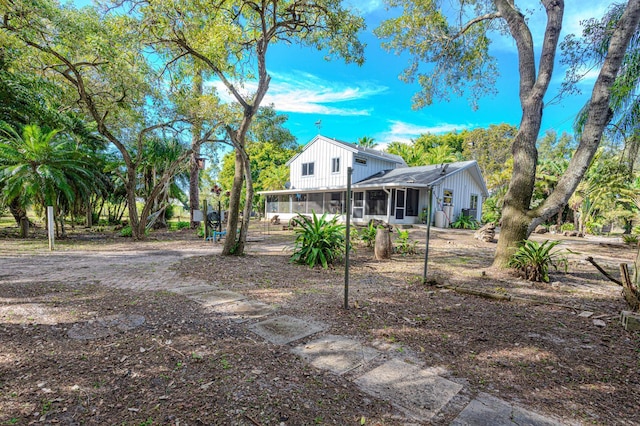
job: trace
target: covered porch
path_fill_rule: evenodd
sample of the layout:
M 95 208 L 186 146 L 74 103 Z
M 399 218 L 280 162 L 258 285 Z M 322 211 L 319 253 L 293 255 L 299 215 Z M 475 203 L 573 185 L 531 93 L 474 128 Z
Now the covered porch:
M 413 224 L 425 222 L 428 202 L 428 188 L 400 187 L 358 188 L 354 186 L 352 190 L 352 200 L 351 219 L 354 223 L 367 224 L 372 218 L 392 224 Z M 315 212 L 318 216 L 327 213 L 331 215 L 339 215 L 342 221 L 346 221 L 346 191 L 335 190 L 313 191 L 298 191 L 271 191 L 261 193 L 266 196 L 265 209 L 265 216 L 270 219 L 277 215 L 282 222 L 287 221 L 298 214 L 309 215 Z

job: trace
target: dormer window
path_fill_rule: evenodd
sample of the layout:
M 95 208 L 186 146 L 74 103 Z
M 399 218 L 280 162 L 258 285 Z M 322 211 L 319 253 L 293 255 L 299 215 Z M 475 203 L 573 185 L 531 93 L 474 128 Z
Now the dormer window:
M 309 162 L 311 163 L 302 163 L 302 176 L 313 176 L 314 174 L 314 162 Z
M 356 164 L 365 165 L 367 164 L 367 159 L 365 158 L 359 157 L 355 157 L 355 162 Z

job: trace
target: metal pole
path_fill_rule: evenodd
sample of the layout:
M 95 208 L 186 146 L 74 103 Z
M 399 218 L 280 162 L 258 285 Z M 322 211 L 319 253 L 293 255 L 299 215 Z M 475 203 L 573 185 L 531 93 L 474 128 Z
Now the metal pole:
M 55 230 L 54 211 L 53 206 L 47 206 L 47 215 L 49 247 L 49 250 L 52 251 L 54 250 L 55 242 L 54 244 L 55 236 Z
M 432 202 L 433 188 L 429 186 L 428 196 L 429 198 L 427 212 L 427 217 L 426 242 L 425 253 L 424 268 L 423 277 L 422 281 L 425 285 L 427 281 L 428 263 L 429 248 L 430 232 L 431 221 L 432 207 Z
M 344 298 L 344 308 L 349 310 L 348 301 L 349 275 L 349 265 L 350 243 L 350 226 L 351 204 L 351 186 L 352 168 L 348 166 L 347 173 L 347 184 L 346 217 L 346 239 L 345 246 L 346 244 L 345 255 L 345 275 Z
M 207 202 L 206 198 L 203 202 L 204 225 L 204 237 L 205 241 L 207 240 L 209 231 L 208 226 L 208 209 Z

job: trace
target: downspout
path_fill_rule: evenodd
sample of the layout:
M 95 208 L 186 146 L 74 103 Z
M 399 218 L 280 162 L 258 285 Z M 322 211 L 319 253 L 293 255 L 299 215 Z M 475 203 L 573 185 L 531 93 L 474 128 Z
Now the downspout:
M 386 219 L 387 224 L 390 224 L 391 206 L 392 199 L 391 194 L 391 190 L 389 190 L 385 187 L 383 185 L 382 189 L 387 195 L 388 196 L 387 211 L 387 221 Z

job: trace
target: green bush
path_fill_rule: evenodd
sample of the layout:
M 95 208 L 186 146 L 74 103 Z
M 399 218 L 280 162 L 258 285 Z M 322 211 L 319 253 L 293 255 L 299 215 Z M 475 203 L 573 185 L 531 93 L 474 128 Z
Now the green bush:
M 624 234 L 623 233 L 622 238 L 623 243 L 631 245 L 632 244 L 637 244 L 638 242 L 638 236 L 633 234 Z
M 404 254 L 414 254 L 418 251 L 416 249 L 417 241 L 411 240 L 409 237 L 409 231 L 405 230 L 397 229 L 398 233 L 398 236 L 395 242 L 396 243 L 395 250 L 397 253 Z
M 560 243 L 560 241 L 546 241 L 541 244 L 535 241 L 528 240 L 524 240 L 518 249 L 511 257 L 508 263 L 509 267 L 514 268 L 522 273 L 525 278 L 530 281 L 541 282 L 541 281 L 548 282 L 549 278 L 548 272 L 550 266 L 557 270 L 559 265 L 563 265 L 566 273 L 568 262 L 563 250 L 552 251 L 552 249 Z
M 184 221 L 179 221 L 177 222 L 173 222 L 169 224 L 171 230 L 178 230 L 185 229 L 190 227 L 190 222 Z
M 373 221 L 371 221 L 366 228 L 361 229 L 359 232 L 360 239 L 366 244 L 366 247 L 373 247 L 375 243 L 375 240 L 378 227 L 374 225 Z
M 125 237 L 132 237 L 132 229 L 130 225 L 123 227 L 120 232 L 120 236 Z
M 344 254 L 345 236 L 345 225 L 338 223 L 338 216 L 335 216 L 331 219 L 326 219 L 327 213 L 323 214 L 319 219 L 314 211 L 311 218 L 300 215 L 294 218 L 298 226 L 295 227 L 295 231 L 296 237 L 294 245 L 294 252 L 291 257 L 291 261 L 296 263 L 309 265 L 310 267 L 314 267 L 319 264 L 326 268 Z
M 478 229 L 478 223 L 473 217 L 460 214 L 456 220 L 451 223 L 451 227 L 457 229 Z
M 568 222 L 561 224 L 560 230 L 563 232 L 567 231 L 571 231 L 575 230 L 575 227 L 573 223 Z

